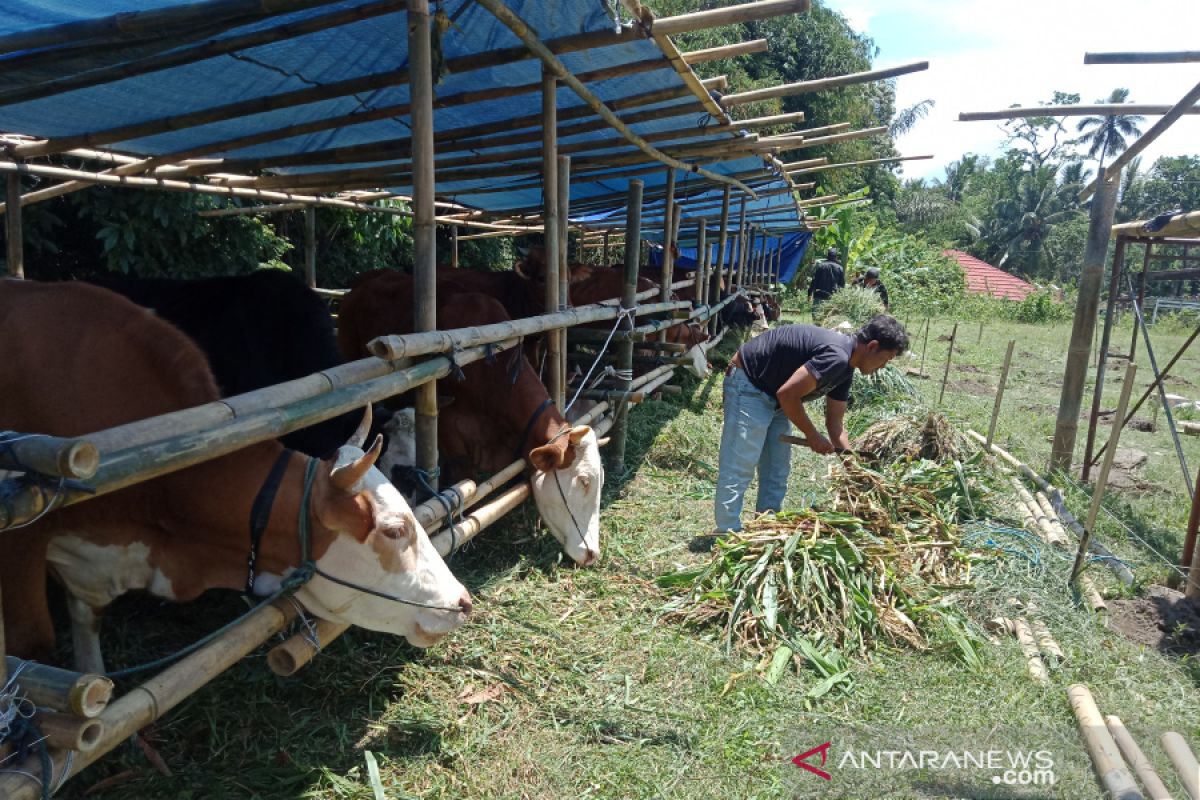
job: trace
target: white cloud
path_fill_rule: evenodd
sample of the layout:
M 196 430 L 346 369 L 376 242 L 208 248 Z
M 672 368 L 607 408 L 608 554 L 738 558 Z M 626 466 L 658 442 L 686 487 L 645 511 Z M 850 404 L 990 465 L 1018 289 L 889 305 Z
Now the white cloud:
M 1114 0 L 1018 0 L 1009 3 L 975 0 L 832 0 L 829 4 L 853 20 L 867 19 L 867 31 L 882 49 L 876 61 L 880 67 L 924 57 L 930 61 L 930 70 L 897 78 L 897 107 L 903 108 L 930 97 L 937 102 L 930 115 L 896 143 L 902 155 L 934 154 L 933 160 L 904 162 L 905 177 L 941 177 L 944 166 L 968 151 L 993 155 L 1001 152 L 1004 136 L 997 122 L 957 122 L 958 112 L 1002 109 L 1013 104 L 1034 105 L 1050 99 L 1055 90 L 1081 93 L 1081 103 L 1094 102 L 1119 86 L 1129 88 L 1131 102 L 1173 105 L 1200 80 L 1200 64 L 1142 65 L 1083 65 L 1084 52 L 1194 50 L 1200 25 L 1200 3 L 1195 0 L 1143 0 L 1134 6 Z M 1145 151 L 1143 162 L 1148 165 L 1159 155 L 1200 154 L 1200 115 L 1186 115 Z M 1147 129 L 1159 118 L 1147 117 L 1141 128 Z M 925 42 L 921 55 L 913 53 L 913 46 Z M 1077 118 L 1067 118 L 1072 134 Z M 939 31 L 937 37 L 921 33 Z

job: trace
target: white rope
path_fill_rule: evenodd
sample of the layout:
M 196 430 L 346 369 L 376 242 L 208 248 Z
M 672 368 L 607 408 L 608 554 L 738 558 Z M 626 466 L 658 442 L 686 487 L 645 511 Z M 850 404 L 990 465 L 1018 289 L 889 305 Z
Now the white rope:
M 618 315 L 614 320 L 614 324 L 603 344 L 599 349 L 595 359 L 584 376 L 571 400 L 563 411 L 564 417 L 579 398 L 581 394 L 587 386 L 593 372 L 604 356 L 607 347 L 623 321 L 627 318 L 632 322 L 637 309 L 620 307 Z M 617 370 L 613 370 L 614 377 L 623 377 L 616 374 Z M 628 379 L 632 379 L 631 371 Z M 603 373 L 600 378 L 607 377 Z

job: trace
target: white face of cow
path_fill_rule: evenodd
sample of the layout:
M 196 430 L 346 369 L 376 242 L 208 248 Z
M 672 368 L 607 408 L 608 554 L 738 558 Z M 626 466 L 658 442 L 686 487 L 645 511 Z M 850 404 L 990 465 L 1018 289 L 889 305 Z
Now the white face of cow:
M 579 565 L 588 566 L 596 562 L 600 554 L 599 515 L 604 476 L 597 437 L 590 427 L 574 427 L 568 435 L 573 459 L 560 469 L 539 469 L 535 458 L 535 470 L 531 480 L 532 492 L 541 517 L 569 556 Z
M 298 593 L 299 598 L 316 616 L 373 630 L 403 635 L 417 647 L 428 647 L 464 622 L 472 606 L 467 590 L 455 579 L 398 490 L 372 465 L 363 470 L 364 460 L 373 463 L 380 447 L 379 439 L 368 455 L 350 444 L 339 449 L 328 484 L 324 484 L 331 497 L 320 498 L 314 486 L 313 511 L 323 525 L 338 534 L 316 563 L 321 571 L 335 578 L 400 599 L 403 603 L 359 591 L 316 575 Z M 369 520 L 369 530 L 361 528 L 364 519 Z
M 687 352 L 685 368 L 700 378 L 706 377 L 709 371 L 709 367 L 707 359 L 707 353 L 701 345 L 695 345 Z

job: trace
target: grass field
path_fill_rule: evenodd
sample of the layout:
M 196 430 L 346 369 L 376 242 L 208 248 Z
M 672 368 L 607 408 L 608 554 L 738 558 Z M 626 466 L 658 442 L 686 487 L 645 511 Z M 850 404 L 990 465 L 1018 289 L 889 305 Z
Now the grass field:
M 1120 716 L 1172 788 L 1183 796 L 1157 741 L 1160 732 L 1175 729 L 1200 746 L 1200 701 L 1195 664 L 1135 645 L 1075 603 L 1065 586 L 1066 558 L 1045 548 L 1030 558 L 997 558 L 978 567 L 971 588 L 953 594 L 977 624 L 1012 609 L 1011 600 L 1035 605 L 1068 656 L 1045 688 L 1031 681 L 1015 639 L 992 639 L 978 627 L 978 659 L 966 659 L 951 640 L 935 640 L 927 651 L 885 646 L 866 658 L 850 656 L 851 683 L 823 692 L 821 675 L 803 664 L 768 686 L 759 663 L 723 649 L 716 635 L 663 620 L 664 595 L 654 582 L 659 574 L 709 558 L 688 548 L 691 537 L 709 532 L 720 426 L 720 373 L 686 384 L 683 395 L 643 404 L 633 415 L 628 475 L 609 475 L 603 521 L 605 554 L 599 568 L 584 570 L 569 565 L 527 505 L 450 563 L 476 596 L 476 614 L 468 625 L 428 652 L 417 651 L 394 639 L 353 630 L 293 679 L 276 679 L 259 656 L 249 658 L 146 732 L 174 774 L 162 777 L 132 748 L 119 751 L 68 784 L 60 796 L 78 798 L 104 779 L 112 781 L 89 798 L 373 798 L 367 752 L 378 764 L 382 791 L 387 798 L 456 798 L 1101 797 L 1065 694 L 1069 683 L 1086 682 L 1105 712 Z M 982 333 L 975 323 L 962 325 L 943 410 L 962 425 L 985 426 L 1006 342 L 1016 338 L 1018 357 L 999 426 L 998 441 L 1039 469 L 1047 460 L 1069 328 L 988 323 Z M 1158 434 L 1125 432 L 1121 444 L 1149 452 L 1144 479 L 1154 490 L 1109 499 L 1116 519 L 1105 518 L 1097 534 L 1148 582 L 1164 580 L 1166 566 L 1125 531 L 1127 525 L 1165 554 L 1177 554 L 1187 510 L 1181 476 L 1160 417 Z M 826 741 L 877 750 L 1046 750 L 1052 753 L 1054 786 L 1016 787 L 994 784 L 987 770 L 885 772 L 832 765 L 829 783 L 789 762 L 792 757 Z M 113 664 L 181 643 L 238 611 L 238 601 L 227 596 L 180 608 L 134 600 L 120 603 L 104 631 Z M 789 503 L 804 505 L 823 494 L 828 460 L 796 450 Z M 921 389 L 926 401 L 936 401 L 947 345 L 937 340 L 953 323 L 934 320 Z M 1185 358 L 1176 374 L 1200 380 L 1200 355 Z M 1155 335 L 1161 364 L 1183 337 Z M 1086 494 L 1073 488 L 1069 499 L 1077 517 L 1086 512 Z M 1184 438 L 1190 463 L 1200 464 L 1200 440 Z M 1127 350 L 1129 327 L 1114 340 Z M 1105 407 L 1115 407 L 1116 379 Z M 130 644 L 149 627 L 152 639 Z M 731 343 L 714 360 L 729 358 Z

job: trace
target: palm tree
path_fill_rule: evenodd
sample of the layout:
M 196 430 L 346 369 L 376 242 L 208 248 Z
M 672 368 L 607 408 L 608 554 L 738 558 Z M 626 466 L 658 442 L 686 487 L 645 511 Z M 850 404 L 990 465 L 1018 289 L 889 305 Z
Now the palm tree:
M 1114 114 L 1107 116 L 1085 117 L 1077 124 L 1077 130 L 1083 134 L 1078 141 L 1089 146 L 1087 157 L 1098 159 L 1098 170 L 1103 168 L 1105 157 L 1110 154 L 1116 154 L 1126 149 L 1127 145 L 1126 137 L 1139 137 L 1143 131 L 1137 125 L 1145 120 L 1143 116 Z M 1118 88 L 1113 90 L 1107 100 L 1097 101 L 1102 103 L 1117 104 L 1126 103 L 1130 91 L 1125 88 Z

